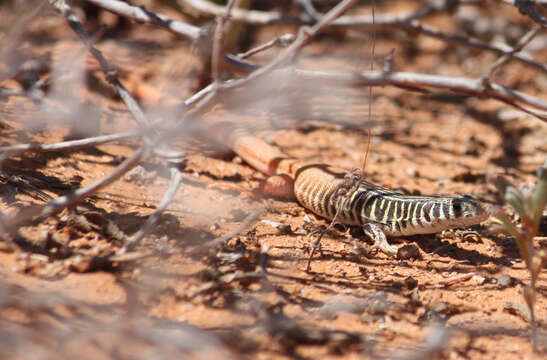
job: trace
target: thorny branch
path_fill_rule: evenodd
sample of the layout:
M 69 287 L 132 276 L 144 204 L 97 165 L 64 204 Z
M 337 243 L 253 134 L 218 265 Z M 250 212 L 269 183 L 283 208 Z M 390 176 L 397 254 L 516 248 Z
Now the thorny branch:
M 381 71 L 354 73 L 331 72 L 306 70 L 295 68 L 285 68 L 272 71 L 277 72 L 288 72 L 292 75 L 307 81 L 316 81 L 326 84 L 341 86 L 393 86 L 405 89 L 425 90 L 429 88 L 444 90 L 456 93 L 484 98 L 493 98 L 526 112 L 542 120 L 547 122 L 547 102 L 539 98 L 513 89 L 491 81 L 488 87 L 483 86 L 483 77 L 475 78 L 455 77 L 426 74 L 390 71 Z M 228 60 L 238 64 L 243 69 L 253 69 L 262 68 L 239 59 L 231 55 Z M 240 80 L 225 83 L 222 87 L 223 90 L 245 86 L 245 81 Z M 189 104 L 200 99 L 213 89 L 207 87 L 187 100 Z M 541 112 L 534 111 L 523 106 L 524 105 L 541 110 Z
M 509 54 L 514 51 L 511 47 L 504 44 L 493 44 L 484 42 L 476 39 L 461 35 L 444 32 L 435 28 L 434 27 L 416 22 L 405 23 L 404 28 L 411 31 L 439 39 L 451 43 L 478 49 L 483 50 L 491 51 L 501 55 Z M 547 65 L 536 62 L 528 55 L 524 54 L 515 54 L 514 58 L 520 62 L 535 69 L 547 74 Z
M 289 46 L 294 40 L 294 34 L 286 34 L 284 35 L 278 36 L 262 45 L 256 47 L 247 51 L 248 52 L 242 53 L 237 55 L 237 58 L 245 59 L 254 55 L 260 52 L 264 51 L 277 45 L 284 47 Z

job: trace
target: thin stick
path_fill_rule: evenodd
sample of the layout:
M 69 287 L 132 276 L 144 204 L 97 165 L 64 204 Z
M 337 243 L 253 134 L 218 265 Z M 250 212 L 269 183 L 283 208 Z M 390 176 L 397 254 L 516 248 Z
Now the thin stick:
M 366 176 L 366 166 L 370 147 L 372 132 L 369 124 L 368 131 L 367 146 L 361 170 L 362 170 L 362 177 L 365 178 Z M 370 72 L 374 72 L 375 49 L 376 37 L 376 30 L 374 27 L 373 32 L 373 39 L 371 49 Z M 369 89 L 368 119 L 370 125 L 372 122 L 372 112 L 373 90 L 372 85 Z M 372 23 L 375 24 L 375 1 L 373 0 L 372 3 Z
M 191 254 L 199 252 L 206 248 L 210 248 L 221 244 L 225 242 L 233 237 L 238 235 L 256 221 L 263 213 L 263 211 L 253 211 L 247 215 L 247 216 L 237 228 L 230 232 L 226 234 L 207 242 L 190 248 L 178 250 L 170 251 L 169 254 L 180 253 Z
M 132 156 L 123 161 L 113 172 L 88 186 L 80 188 L 71 193 L 60 197 L 42 206 L 30 207 L 22 210 L 18 213 L 12 216 L 4 218 L 1 222 L 3 227 L 8 231 L 12 228 L 28 220 L 38 217 L 43 218 L 59 212 L 66 208 L 71 206 L 117 180 L 140 162 L 147 152 L 146 147 L 142 146 L 131 155 Z
M 506 3 L 514 6 L 518 8 L 519 12 L 527 15 L 531 19 L 535 22 L 543 26 L 543 27 L 547 27 L 547 18 L 543 16 L 534 9 L 534 4 L 542 4 L 543 6 L 547 5 L 547 2 L 538 0 L 533 1 L 519 0 L 502 0 Z
M 129 18 L 141 23 L 147 23 L 159 25 L 176 34 L 194 40 L 198 40 L 200 33 L 200 28 L 183 22 L 174 20 L 164 15 L 147 10 L 144 6 L 133 6 L 125 2 L 117 0 L 85 0 L 96 5 L 115 14 Z
M 226 11 L 224 14 L 217 16 L 216 23 L 216 27 L 213 39 L 214 39 L 211 57 L 211 74 L 214 84 L 220 80 L 220 65 L 224 51 L 224 41 L 225 33 L 229 17 L 233 7 L 237 0 L 229 0 L 229 1 L 226 7 Z
M 510 53 L 506 53 L 495 62 L 489 69 L 483 77 L 486 81 L 490 81 L 495 71 L 505 64 L 526 46 L 538 34 L 539 28 L 535 28 L 527 32 L 519 41 Z
M 182 174 L 178 167 L 175 165 L 170 167 L 171 179 L 169 186 L 155 212 L 147 219 L 145 223 L 133 237 L 118 251 L 116 255 L 122 255 L 133 249 L 152 229 L 158 221 L 161 215 L 172 201 L 183 179 Z
M 113 134 L 99 136 L 76 140 L 47 144 L 40 144 L 36 143 L 32 144 L 21 144 L 10 146 L 0 147 L 0 163 L 2 158 L 26 152 L 47 152 L 70 151 L 75 151 L 83 148 L 95 146 L 109 142 L 112 142 L 132 137 L 144 135 L 142 130 L 138 130 L 136 131 L 131 131 Z
M 284 47 L 288 46 L 292 42 L 294 41 L 294 34 L 286 34 L 284 35 L 278 36 L 264 44 L 258 46 L 254 48 L 247 51 L 248 52 L 237 54 L 237 58 L 241 59 L 245 59 L 270 48 L 278 45 Z
M 370 150 L 370 146 L 372 134 L 372 131 L 370 127 L 367 130 L 368 134 L 367 139 L 367 144 L 364 159 L 362 165 L 361 170 L 363 174 L 363 178 L 367 177 L 366 176 L 366 167 L 368 156 Z
M 482 84 L 482 78 L 453 77 L 437 75 L 402 72 L 386 72 L 382 71 L 366 72 L 358 74 L 348 73 L 323 72 L 295 69 L 291 69 L 290 72 L 303 79 L 312 80 L 318 80 L 324 83 L 328 83 L 346 86 L 382 86 L 391 85 L 408 89 L 413 88 L 420 90 L 424 88 L 430 88 L 446 90 L 471 96 L 474 95 L 483 98 L 493 98 L 516 107 L 518 102 L 547 112 L 547 102 L 541 99 L 504 86 L 495 82 L 491 82 L 489 87 L 485 88 Z M 533 116 L 535 116 L 547 122 L 547 114 L 537 113 Z
M 259 24 L 264 25 L 281 23 L 285 23 L 301 25 L 310 25 L 309 18 L 291 18 L 285 17 L 279 12 L 272 11 L 268 12 L 255 10 L 235 9 L 233 16 L 234 20 L 241 21 L 252 24 Z M 441 7 L 434 7 L 427 5 L 415 11 L 392 14 L 384 14 L 378 19 L 381 25 L 392 24 L 396 24 L 412 20 L 429 15 L 435 12 L 440 12 L 445 10 Z M 225 6 L 213 4 L 213 2 L 201 0 L 176 0 L 182 7 L 189 6 L 202 13 L 218 16 L 224 13 Z M 334 24 L 344 23 L 351 20 L 353 22 L 360 19 L 364 23 L 371 25 L 370 17 L 352 16 L 344 16 L 336 20 Z M 318 22 L 318 17 L 313 20 Z M 307 15 L 313 15 L 309 11 Z
M 163 140 L 167 140 L 172 137 L 176 136 L 177 133 L 188 127 L 189 120 L 198 115 L 207 108 L 220 93 L 238 88 L 251 83 L 270 73 L 275 69 L 290 61 L 305 44 L 327 26 L 354 4 L 357 0 L 344 0 L 331 9 L 318 23 L 311 28 L 301 28 L 295 41 L 275 58 L 265 66 L 258 69 L 242 79 L 232 80 L 210 84 L 206 87 L 186 100 L 181 107 L 184 111 L 191 106 L 195 106 L 185 114 L 186 121 L 177 123 L 174 128 L 164 134 Z
M 143 112 L 136 101 L 118 79 L 116 70 L 112 68 L 99 50 L 95 48 L 89 36 L 76 15 L 65 0 L 48 0 L 50 4 L 60 12 L 66 19 L 69 25 L 80 38 L 92 55 L 99 63 L 105 74 L 107 80 L 113 85 L 114 85 L 119 95 L 134 118 L 141 126 L 145 126 L 148 122 Z
M 447 11 L 447 9 L 439 6 L 427 5 L 415 11 L 401 13 L 376 15 L 373 23 L 372 16 L 362 15 L 355 16 L 347 15 L 338 18 L 330 25 L 334 27 L 367 28 L 372 27 L 401 29 L 413 34 L 421 34 L 451 43 L 455 43 L 473 48 L 495 52 L 502 55 L 510 53 L 512 49 L 505 45 L 491 44 L 465 35 L 461 35 L 444 32 L 428 25 L 421 24 L 417 19 L 436 13 Z M 235 20 L 256 24 L 270 24 L 282 22 L 290 23 L 309 24 L 309 20 L 298 18 L 284 18 L 280 12 L 266 12 L 253 10 L 235 9 L 232 15 Z M 187 5 L 201 12 L 216 15 L 224 13 L 224 7 L 204 0 L 177 0 L 182 6 Z M 547 74 L 547 64 L 535 62 L 526 54 L 517 54 L 513 57 L 518 61 L 523 63 Z

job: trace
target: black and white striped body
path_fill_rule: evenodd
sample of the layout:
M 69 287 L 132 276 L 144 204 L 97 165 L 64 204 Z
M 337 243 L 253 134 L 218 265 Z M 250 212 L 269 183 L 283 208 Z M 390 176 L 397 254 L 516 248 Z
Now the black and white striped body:
M 312 165 L 302 169 L 297 175 L 295 181 L 295 194 L 299 202 L 304 206 L 315 213 L 326 218 L 333 219 L 339 207 L 345 205 L 338 215 L 338 221 L 348 225 L 357 225 L 374 224 L 387 236 L 406 236 L 420 234 L 436 233 L 451 228 L 465 228 L 488 219 L 488 213 L 481 204 L 470 196 L 417 196 L 407 195 L 363 181 L 360 182 L 357 190 L 351 194 L 348 201 L 343 202 L 335 195 L 337 190 L 344 180 L 341 173 L 334 168 L 322 165 L 318 167 Z

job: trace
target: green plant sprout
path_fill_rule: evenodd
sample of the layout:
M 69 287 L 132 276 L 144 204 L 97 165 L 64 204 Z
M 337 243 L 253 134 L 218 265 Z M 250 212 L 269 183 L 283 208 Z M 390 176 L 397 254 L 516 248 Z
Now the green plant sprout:
M 536 323 L 534 313 L 534 307 L 536 298 L 535 285 L 540 272 L 547 260 L 547 252 L 544 250 L 535 251 L 533 239 L 537 236 L 542 218 L 543 211 L 547 204 L 547 159 L 541 168 L 538 169 L 538 183 L 529 187 L 519 189 L 506 178 L 502 176 L 493 176 L 489 179 L 491 183 L 497 187 L 500 193 L 504 195 L 505 202 L 509 204 L 519 216 L 521 221 L 521 226 L 514 224 L 502 208 L 498 208 L 493 211 L 492 216 L 500 222 L 499 229 L 511 236 L 516 240 L 519 250 L 526 264 L 528 270 L 531 276 L 530 284 L 524 287 L 524 297 L 530 312 L 531 332 L 534 350 L 538 352 L 537 341 Z

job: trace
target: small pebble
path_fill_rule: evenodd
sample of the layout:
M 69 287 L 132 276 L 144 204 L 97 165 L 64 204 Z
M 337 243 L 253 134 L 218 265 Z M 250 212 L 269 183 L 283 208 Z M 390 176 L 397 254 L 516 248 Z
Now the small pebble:
M 418 283 L 419 282 L 415 279 L 409 276 L 404 281 L 405 284 L 408 289 L 411 290 L 417 287 Z
M 123 178 L 123 180 L 138 185 L 142 185 L 146 183 L 147 173 L 146 169 L 143 166 L 139 165 L 134 168 L 128 172 L 127 172 Z
M 405 245 L 401 247 L 400 247 L 397 252 L 397 258 L 401 260 L 416 259 L 420 259 L 421 257 L 418 247 L 414 245 Z
M 472 280 L 476 282 L 476 283 L 480 285 L 485 284 L 483 283 L 487 280 L 482 276 L 478 275 L 474 275 L 472 278 Z
M 418 171 L 414 168 L 411 167 L 406 170 L 406 171 L 409 176 L 414 177 L 418 177 L 419 175 Z
M 497 280 L 498 286 L 505 288 L 511 285 L 511 277 L 507 275 L 501 275 Z
M 235 163 L 240 164 L 244 163 L 242 162 L 244 161 L 240 158 L 242 157 L 236 156 L 235 156 L 232 161 Z

